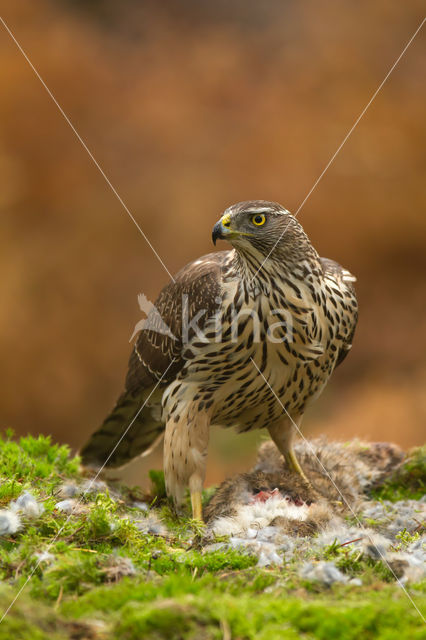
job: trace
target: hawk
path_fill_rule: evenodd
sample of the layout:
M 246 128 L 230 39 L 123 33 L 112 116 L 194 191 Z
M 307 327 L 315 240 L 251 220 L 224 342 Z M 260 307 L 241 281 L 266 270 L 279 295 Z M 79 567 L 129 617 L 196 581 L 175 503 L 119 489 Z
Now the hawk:
M 208 254 L 185 266 L 161 292 L 131 352 L 124 391 L 110 414 L 81 450 L 82 463 L 89 466 L 120 467 L 139 455 L 149 452 L 164 433 L 164 470 L 167 493 L 178 507 L 183 503 L 186 488 L 190 491 L 193 517 L 202 520 L 201 494 L 204 482 L 210 425 L 233 426 L 240 432 L 265 427 L 290 468 L 306 479 L 294 453 L 293 438 L 295 429 L 299 428 L 306 408 L 320 395 L 335 367 L 342 362 L 351 347 L 357 320 L 357 302 L 353 284 L 355 277 L 337 263 L 319 256 L 297 219 L 278 203 L 259 200 L 238 203 L 228 208 L 213 228 L 212 239 L 226 239 L 232 246 L 231 250 Z

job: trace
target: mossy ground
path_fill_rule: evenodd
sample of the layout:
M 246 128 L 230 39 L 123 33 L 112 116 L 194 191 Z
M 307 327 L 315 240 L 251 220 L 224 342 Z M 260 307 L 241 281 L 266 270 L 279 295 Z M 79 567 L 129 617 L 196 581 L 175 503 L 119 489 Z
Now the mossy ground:
M 425 470 L 426 466 L 426 444 L 422 447 L 419 447 L 412 451 L 406 463 L 395 472 L 383 485 L 372 491 L 372 497 L 377 499 L 388 500 L 394 502 L 406 499 L 413 499 L 417 500 L 426 494 L 426 474 Z
M 20 589 L 24 588 L 0 625 L 0 638 L 33 639 L 93 638 L 148 639 L 273 639 L 320 638 L 325 640 L 365 638 L 393 640 L 426 638 L 426 629 L 410 598 L 424 615 L 426 607 L 426 584 L 409 585 L 407 596 L 380 562 L 362 558 L 348 547 L 332 545 L 312 560 L 333 560 L 342 571 L 363 578 L 363 586 L 337 584 L 329 588 L 305 582 L 299 577 L 293 559 L 279 568 L 256 568 L 257 558 L 225 549 L 205 554 L 200 543 L 204 530 L 189 520 L 176 520 L 166 503 L 152 508 L 164 518 L 169 534 L 162 536 L 142 532 L 138 525 L 147 515 L 131 505 L 140 497 L 137 489 L 111 487 L 111 493 L 88 493 L 80 498 L 84 508 L 81 513 L 69 516 L 56 509 L 58 488 L 68 481 L 83 483 L 77 458 L 71 458 L 66 447 L 51 444 L 50 439 L 26 437 L 16 442 L 8 435 L 0 443 L 0 503 L 3 508 L 27 489 L 44 504 L 44 512 L 35 520 L 22 518 L 22 527 L 17 533 L 1 537 L 0 558 L 0 616 L 5 612 Z M 384 488 L 387 493 L 402 490 L 396 478 Z M 410 541 L 407 532 L 401 532 L 401 547 Z M 425 477 L 418 472 L 420 456 L 414 464 L 416 477 Z M 420 484 L 413 481 L 412 492 L 418 492 Z M 406 471 L 413 477 L 411 461 Z M 51 556 L 38 555 L 47 551 Z

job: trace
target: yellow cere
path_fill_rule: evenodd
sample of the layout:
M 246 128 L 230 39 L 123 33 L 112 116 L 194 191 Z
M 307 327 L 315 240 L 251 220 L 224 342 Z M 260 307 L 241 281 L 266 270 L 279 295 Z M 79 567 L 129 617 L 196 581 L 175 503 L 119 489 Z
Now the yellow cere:
M 228 227 L 230 226 L 231 218 L 230 214 L 225 214 L 222 218 L 222 220 L 221 221 L 223 226 Z

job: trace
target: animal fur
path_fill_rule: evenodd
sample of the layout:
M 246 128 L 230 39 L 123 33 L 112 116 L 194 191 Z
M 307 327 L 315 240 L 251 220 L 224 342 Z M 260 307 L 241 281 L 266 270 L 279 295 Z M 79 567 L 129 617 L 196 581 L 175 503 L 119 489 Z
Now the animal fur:
M 349 443 L 329 442 L 322 438 L 310 442 L 301 441 L 296 444 L 296 453 L 312 485 L 308 487 L 299 476 L 289 470 L 284 459 L 272 442 L 266 442 L 260 447 L 256 464 L 250 472 L 238 475 L 223 482 L 205 509 L 205 518 L 211 529 L 217 533 L 236 533 L 260 522 L 262 527 L 276 526 L 284 533 L 294 536 L 307 536 L 312 535 L 330 523 L 332 519 L 357 510 L 366 489 L 384 480 L 404 460 L 404 453 L 396 445 L 385 443 L 366 443 L 356 440 Z

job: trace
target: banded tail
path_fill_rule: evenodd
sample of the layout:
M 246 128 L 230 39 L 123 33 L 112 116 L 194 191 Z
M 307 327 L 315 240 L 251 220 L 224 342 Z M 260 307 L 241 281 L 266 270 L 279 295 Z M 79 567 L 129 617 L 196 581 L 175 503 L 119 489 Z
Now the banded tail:
M 141 393 L 134 394 L 125 391 L 119 398 L 114 408 L 98 430 L 93 433 L 88 441 L 79 452 L 84 466 L 95 468 L 99 468 L 103 466 L 107 468 L 116 468 L 124 466 L 137 456 L 142 455 L 148 455 L 163 436 L 164 425 L 161 421 L 161 399 L 162 391 L 150 395 L 151 389 L 144 389 Z

